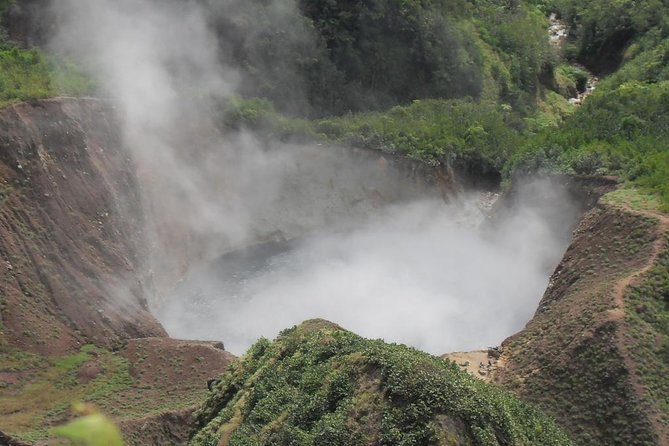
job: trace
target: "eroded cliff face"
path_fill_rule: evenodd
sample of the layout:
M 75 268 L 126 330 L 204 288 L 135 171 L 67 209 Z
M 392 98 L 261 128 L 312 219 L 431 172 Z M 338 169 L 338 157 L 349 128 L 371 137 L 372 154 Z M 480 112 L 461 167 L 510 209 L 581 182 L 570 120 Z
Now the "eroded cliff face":
M 98 100 L 55 99 L 32 104 L 19 104 L 0 110 L 0 314 L 0 343 L 27 351 L 44 354 L 59 354 L 74 350 L 83 342 L 113 348 L 129 338 L 166 335 L 164 330 L 147 310 L 145 289 L 141 281 L 143 266 L 140 256 L 143 223 L 138 189 L 130 156 L 121 143 L 112 105 Z

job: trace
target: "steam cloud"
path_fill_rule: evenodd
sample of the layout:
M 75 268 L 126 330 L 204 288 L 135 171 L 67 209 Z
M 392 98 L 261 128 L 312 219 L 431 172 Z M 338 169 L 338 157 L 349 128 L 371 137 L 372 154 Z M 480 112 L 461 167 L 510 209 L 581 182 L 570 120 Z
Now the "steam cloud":
M 538 207 L 521 205 L 491 226 L 477 226 L 484 219 L 475 206 L 475 197 L 471 197 L 463 204 L 449 206 L 440 201 L 420 201 L 390 207 L 354 230 L 310 237 L 284 252 L 274 252 L 269 261 L 243 258 L 241 267 L 231 267 L 226 261 L 198 272 L 181 286 L 162 311 L 161 318 L 173 335 L 225 340 L 227 349 L 240 354 L 260 335 L 272 338 L 282 329 L 309 318 L 319 317 L 334 321 L 364 336 L 405 343 L 435 353 L 478 349 L 497 344 L 507 336 L 516 332 L 530 319 L 569 238 L 554 226 L 573 211 L 562 192 L 548 189 L 548 183 L 534 182 L 524 193 L 549 199 Z
M 272 337 L 280 330 L 311 317 L 327 318 L 363 335 L 403 342 L 437 353 L 493 345 L 522 326 L 532 314 L 569 237 L 556 230 L 574 215 L 566 199 L 536 183 L 530 189 L 534 198 L 550 192 L 550 199 L 519 207 L 486 230 L 458 223 L 463 210 L 476 209 L 469 197 L 456 206 L 433 200 L 374 158 L 348 150 L 264 141 L 249 133 L 221 134 L 214 119 L 216 106 L 234 94 L 240 80 L 237 72 L 219 59 L 218 42 L 207 23 L 207 12 L 199 2 L 172 0 L 54 0 L 53 12 L 62 25 L 52 44 L 56 50 L 75 54 L 100 81 L 102 91 L 117 104 L 126 145 L 132 150 L 145 198 L 149 264 L 157 296 L 162 296 L 190 272 L 194 271 L 166 304 L 159 298 L 152 300 L 160 319 L 173 337 L 222 339 L 233 352 L 240 353 L 261 335 Z M 231 250 L 263 241 L 289 239 L 311 233 L 289 250 L 270 258 L 279 263 L 267 265 L 231 285 L 217 268 L 202 266 Z M 284 19 L 293 2 L 277 1 L 277 9 Z M 240 3 L 223 1 L 228 9 Z

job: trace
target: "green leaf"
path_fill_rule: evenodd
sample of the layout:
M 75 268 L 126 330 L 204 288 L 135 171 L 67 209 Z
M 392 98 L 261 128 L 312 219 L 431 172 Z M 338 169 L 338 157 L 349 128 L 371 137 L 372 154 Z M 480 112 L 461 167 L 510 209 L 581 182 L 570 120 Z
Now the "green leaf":
M 55 435 L 68 439 L 75 445 L 80 446 L 124 446 L 120 432 L 114 423 L 100 413 L 95 413 L 74 420 L 63 426 L 55 428 L 53 431 Z

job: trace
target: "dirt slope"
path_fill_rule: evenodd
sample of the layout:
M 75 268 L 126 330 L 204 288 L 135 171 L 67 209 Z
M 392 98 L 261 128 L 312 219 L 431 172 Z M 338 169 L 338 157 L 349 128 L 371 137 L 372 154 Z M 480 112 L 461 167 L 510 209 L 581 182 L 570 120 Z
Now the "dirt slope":
M 183 444 L 190 435 L 192 412 L 207 397 L 207 379 L 221 375 L 233 358 L 219 343 L 180 341 L 167 338 L 165 331 L 149 312 L 146 303 L 148 292 L 144 257 L 143 217 L 134 165 L 121 140 L 113 106 L 103 101 L 60 98 L 31 104 L 21 104 L 0 109 L 0 431 L 34 444 L 48 444 L 49 429 L 70 419 L 69 405 L 76 400 L 90 401 L 119 423 L 128 444 Z M 0 445 L 11 440 L 0 436 Z
M 573 241 L 552 277 L 548 288 L 534 317 L 523 331 L 503 343 L 505 368 L 496 371 L 495 380 L 557 418 L 580 445 L 632 445 L 667 444 L 666 424 L 662 424 L 660 397 L 650 394 L 652 383 L 637 370 L 643 366 L 634 356 L 635 345 L 628 293 L 656 267 L 661 253 L 666 249 L 667 219 L 661 215 L 634 210 L 622 206 L 602 205 L 586 215 L 575 232 Z
M 138 194 L 130 161 L 121 144 L 110 105 L 96 100 L 55 99 L 34 104 L 22 104 L 0 109 L 0 345 L 9 345 L 26 351 L 53 355 L 77 350 L 80 344 L 89 342 L 110 348 L 121 344 L 124 339 L 151 336 L 164 336 L 165 332 L 147 310 L 145 292 L 139 279 L 142 267 L 137 248 L 141 245 L 141 217 Z

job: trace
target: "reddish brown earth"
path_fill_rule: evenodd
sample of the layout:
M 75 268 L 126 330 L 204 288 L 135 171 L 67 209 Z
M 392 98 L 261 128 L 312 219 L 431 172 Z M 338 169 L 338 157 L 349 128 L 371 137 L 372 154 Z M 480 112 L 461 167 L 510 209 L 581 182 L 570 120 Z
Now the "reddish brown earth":
M 505 367 L 494 372 L 494 381 L 512 390 L 524 399 L 534 403 L 557 419 L 580 444 L 593 445 L 667 444 L 667 429 L 660 422 L 649 401 L 648 389 L 640 380 L 627 338 L 630 327 L 626 309 L 625 292 L 645 276 L 655 265 L 666 242 L 666 234 L 669 229 L 666 215 L 634 210 L 624 206 L 601 205 L 584 216 L 562 261 L 551 278 L 549 286 L 535 315 L 524 330 L 508 339 L 502 344 Z
M 68 420 L 67 407 L 82 389 L 96 388 L 106 392 L 93 399 L 96 405 L 120 424 L 128 444 L 179 444 L 188 437 L 192 411 L 207 397 L 207 379 L 221 375 L 234 356 L 223 350 L 222 344 L 169 340 L 165 331 L 148 310 L 147 302 L 152 291 L 145 264 L 144 219 L 133 162 L 122 142 L 114 107 L 105 101 L 60 98 L 29 104 L 19 104 L 0 109 L 0 354 L 0 431 L 23 438 L 45 438 L 50 427 Z M 88 360 L 74 368 L 69 379 L 61 362 L 77 356 L 83 344 L 93 344 L 105 351 L 88 353 Z M 42 389 L 50 394 L 41 397 L 34 389 Z M 0 444 L 10 443 L 9 436 L 0 438 Z M 109 394 L 105 389 L 120 389 Z
M 89 342 L 110 348 L 121 345 L 125 339 L 149 336 L 166 336 L 165 331 L 147 310 L 145 290 L 141 282 L 142 266 L 138 248 L 141 244 L 141 216 L 138 193 L 130 159 L 120 140 L 112 107 L 103 101 L 57 99 L 31 104 L 20 104 L 0 109 L 0 301 L 0 343 L 41 354 L 60 354 L 75 350 L 83 343 Z
M 222 374 L 235 356 L 223 350 L 223 344 L 215 342 L 182 341 L 166 338 L 147 338 L 130 341 L 121 354 L 129 360 L 131 376 L 135 379 L 135 385 L 118 396 L 119 400 L 143 399 L 151 402 L 152 407 L 147 408 L 147 415 L 121 421 L 119 425 L 128 445 L 165 444 L 186 444 L 195 425 L 193 414 L 208 395 L 207 381 Z M 183 408 L 161 411 L 157 413 L 152 409 L 163 404 L 167 408 L 176 404 Z

